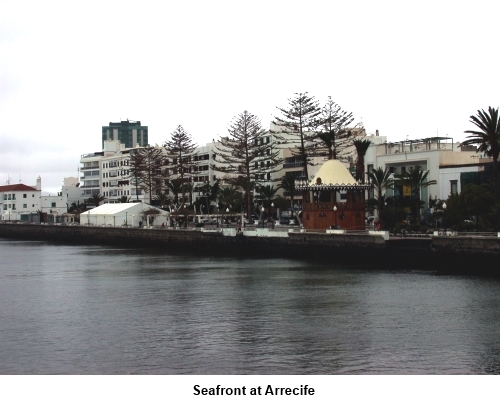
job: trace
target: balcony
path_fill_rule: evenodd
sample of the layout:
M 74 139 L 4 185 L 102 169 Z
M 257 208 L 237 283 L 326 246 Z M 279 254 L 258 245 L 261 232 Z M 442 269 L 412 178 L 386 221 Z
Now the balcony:
M 284 169 L 291 168 L 303 168 L 304 166 L 305 165 L 301 162 L 294 162 L 292 163 L 284 163 L 283 166 Z
M 104 156 L 104 153 L 102 152 L 95 152 L 97 153 L 92 153 L 80 155 L 82 159 L 85 158 L 99 157 Z
M 91 170 L 98 169 L 100 168 L 98 164 L 96 165 L 88 166 L 84 166 L 80 167 L 80 170 Z

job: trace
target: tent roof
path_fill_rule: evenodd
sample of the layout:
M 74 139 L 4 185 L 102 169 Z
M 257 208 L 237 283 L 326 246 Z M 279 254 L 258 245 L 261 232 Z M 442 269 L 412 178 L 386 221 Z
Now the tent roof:
M 125 211 L 132 213 L 138 213 L 144 210 L 153 209 L 157 209 L 161 215 L 169 215 L 170 213 L 166 211 L 160 209 L 144 203 L 140 202 L 141 203 L 131 203 L 109 204 L 104 204 L 83 213 L 80 215 L 113 215 L 125 213 Z
M 338 160 L 331 159 L 325 162 L 319 170 L 316 175 L 310 183 L 310 186 L 314 186 L 318 184 L 347 185 L 357 185 L 356 181 L 345 166 Z M 320 183 L 318 183 L 318 179 L 322 179 Z
M 345 166 L 338 160 L 331 159 L 325 162 L 311 181 L 303 180 L 296 180 L 296 190 L 336 190 L 369 189 L 373 186 L 368 182 L 357 182 L 353 177 Z

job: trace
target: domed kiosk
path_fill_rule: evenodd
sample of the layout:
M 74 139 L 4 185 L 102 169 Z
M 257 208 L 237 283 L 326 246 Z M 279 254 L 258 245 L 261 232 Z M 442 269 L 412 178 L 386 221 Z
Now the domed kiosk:
M 331 159 L 325 162 L 311 182 L 296 180 L 296 191 L 302 191 L 303 196 L 302 223 L 305 228 L 313 230 L 336 228 L 348 230 L 365 230 L 365 190 L 371 189 L 372 185 L 368 182 L 356 181 L 344 165 L 338 160 Z

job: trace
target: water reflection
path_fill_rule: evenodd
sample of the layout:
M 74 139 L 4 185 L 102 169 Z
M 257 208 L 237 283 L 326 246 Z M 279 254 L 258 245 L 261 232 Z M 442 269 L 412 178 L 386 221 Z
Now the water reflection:
M 385 270 L 323 262 L 270 259 L 246 259 L 174 256 L 155 251 L 60 245 L 45 243 L 0 240 L 0 254 L 4 264 L 0 270 L 0 333 L 0 373 L 66 374 L 107 373 L 225 374 L 240 373 L 265 374 L 302 374 L 367 373 L 372 374 L 499 373 L 500 352 L 497 340 L 500 324 L 499 294 L 500 284 L 498 278 L 443 274 L 419 269 Z

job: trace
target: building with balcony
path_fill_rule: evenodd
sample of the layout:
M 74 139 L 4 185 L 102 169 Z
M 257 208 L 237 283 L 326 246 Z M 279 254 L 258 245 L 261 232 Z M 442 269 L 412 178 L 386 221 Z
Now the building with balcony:
M 464 173 L 484 171 L 486 166 L 492 160 L 477 152 L 475 147 L 460 147 L 460 142 L 454 142 L 452 137 L 435 137 L 395 142 L 387 142 L 384 136 L 379 138 L 381 142 L 373 143 L 369 148 L 365 157 L 366 172 L 370 172 L 376 168 L 388 169 L 394 175 L 403 174 L 411 167 L 418 167 L 424 171 L 430 171 L 427 180 L 434 180 L 438 183 L 422 190 L 421 199 L 427 202 L 430 196 L 440 199 L 447 199 L 450 194 L 460 193 L 462 188 L 462 179 Z M 396 186 L 394 191 L 389 190 L 387 196 L 398 196 L 404 193 L 403 188 Z

